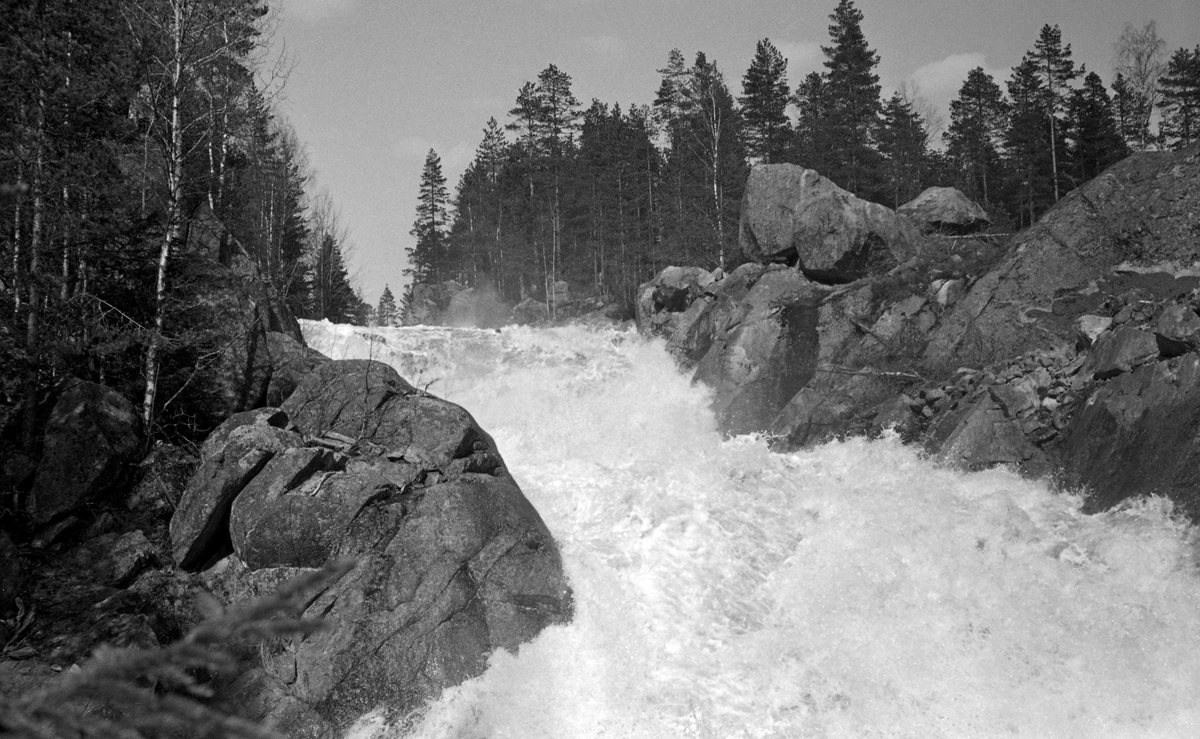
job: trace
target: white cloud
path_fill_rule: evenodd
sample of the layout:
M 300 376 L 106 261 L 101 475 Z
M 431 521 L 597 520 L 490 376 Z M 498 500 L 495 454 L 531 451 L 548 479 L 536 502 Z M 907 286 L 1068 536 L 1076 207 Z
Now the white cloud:
M 909 75 L 905 82 L 919 95 L 929 102 L 939 114 L 943 116 L 947 124 L 949 120 L 949 104 L 957 95 L 971 70 L 980 67 L 994 78 L 1003 90 L 1008 71 L 989 68 L 985 56 L 980 53 L 960 53 L 950 55 L 942 59 L 922 65 Z M 885 91 L 885 96 L 891 94 Z
M 362 0 L 281 0 L 280 5 L 286 17 L 299 19 L 307 21 L 316 21 L 346 14 L 361 4 Z
M 799 82 L 812 71 L 823 71 L 824 56 L 819 42 L 776 42 L 772 42 L 788 61 L 787 69 L 789 85 L 794 89 Z

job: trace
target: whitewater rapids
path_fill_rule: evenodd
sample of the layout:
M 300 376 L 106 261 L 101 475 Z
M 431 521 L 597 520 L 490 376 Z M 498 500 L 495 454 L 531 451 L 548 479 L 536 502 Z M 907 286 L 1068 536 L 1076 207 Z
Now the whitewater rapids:
M 1200 737 L 1200 564 L 1196 533 L 1157 498 L 1092 517 L 1079 514 L 1080 499 L 1002 471 L 966 474 L 940 468 L 894 439 L 846 441 L 792 454 L 773 453 L 759 438 L 720 439 L 705 394 L 678 371 L 661 343 L 613 330 L 508 328 L 501 332 L 443 328 L 367 329 L 303 322 L 308 344 L 334 358 L 375 358 L 392 364 L 411 383 L 464 406 L 493 435 L 509 469 L 559 542 L 577 605 L 574 623 L 550 628 L 515 654 L 495 653 L 485 674 L 447 692 L 419 715 L 399 720 L 367 716 L 351 734 L 446 739 L 829 737 L 1087 737 Z

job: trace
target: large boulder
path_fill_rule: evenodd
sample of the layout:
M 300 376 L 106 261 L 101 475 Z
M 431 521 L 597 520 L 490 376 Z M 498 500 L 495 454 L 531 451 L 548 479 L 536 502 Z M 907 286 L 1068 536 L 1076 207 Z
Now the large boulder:
M 1200 518 L 1200 356 L 1191 353 L 1177 358 L 1150 363 L 1111 378 L 1108 382 L 1092 387 L 1065 430 L 1066 441 L 1063 452 L 1064 480 L 1068 487 L 1079 488 L 1088 494 L 1085 511 L 1104 510 L 1129 497 L 1154 494 L 1169 497 L 1194 521 Z
M 1034 226 L 1016 237 L 1008 257 L 974 284 L 935 329 L 924 360 L 930 368 L 951 368 L 962 365 L 979 366 L 1033 350 L 1049 350 L 1075 343 L 1080 316 L 1097 313 L 1108 298 L 1137 290 L 1141 300 L 1162 300 L 1190 292 L 1200 284 L 1200 278 L 1178 268 L 1196 261 L 1196 214 L 1200 212 L 1200 145 L 1179 152 L 1134 154 L 1067 195 Z
M 639 286 L 635 311 L 635 318 L 639 331 L 646 334 L 668 338 L 673 334 L 679 319 L 718 277 L 700 267 L 687 267 L 669 266 L 660 271 L 653 279 Z
M 140 418 L 130 402 L 111 388 L 70 377 L 64 384 L 44 429 L 43 451 L 37 469 L 29 499 L 29 511 L 35 523 L 43 523 L 80 505 L 100 502 L 105 496 L 118 491 L 130 478 L 133 464 L 139 459 L 142 445 Z
M 650 325 L 657 330 L 671 329 L 667 348 L 687 366 L 695 366 L 709 350 L 715 338 L 728 327 L 738 314 L 739 306 L 753 285 L 766 269 L 764 265 L 753 263 L 745 263 L 718 281 L 708 284 L 699 299 L 695 299 L 682 314 L 672 315 L 668 320 L 656 325 L 652 321 Z
M 170 534 L 173 559 L 182 569 L 201 569 L 232 551 L 229 533 L 230 510 L 234 500 L 242 491 L 275 456 L 289 449 L 301 446 L 304 440 L 297 434 L 279 427 L 287 419 L 279 414 L 270 414 L 252 411 L 234 416 L 216 429 L 201 451 L 201 463 L 189 482 L 170 521 Z
M 443 689 L 481 673 L 494 649 L 514 650 L 548 625 L 570 619 L 572 603 L 556 543 L 507 471 L 494 442 L 464 408 L 416 390 L 389 367 L 374 361 L 342 360 L 319 365 L 298 386 L 282 407 L 234 417 L 210 436 L 201 449 L 202 463 L 182 499 L 171 528 L 175 557 L 184 566 L 203 567 L 227 550 L 234 552 L 218 577 L 229 592 L 245 595 L 267 592 L 290 576 L 348 556 L 358 563 L 353 571 L 311 605 L 308 615 L 324 617 L 331 629 L 268 650 L 263 669 L 251 671 L 235 686 L 240 701 L 260 719 L 294 735 L 340 733 L 369 710 L 410 711 Z
M 697 368 L 694 378 L 715 389 L 714 408 L 720 426 L 729 433 L 737 434 L 765 430 L 788 401 L 811 380 L 816 371 L 819 348 L 818 332 L 819 306 L 827 291 L 793 270 L 777 268 L 768 271 L 755 282 L 738 306 L 737 314 L 713 341 Z
M 753 167 L 747 181 L 741 207 L 740 242 L 745 255 L 756 262 L 794 264 L 811 279 L 823 282 L 847 282 L 869 275 L 883 273 L 919 253 L 921 235 L 913 223 L 884 206 L 862 200 L 823 177 L 817 171 L 790 164 L 769 164 Z
M 920 224 L 925 231 L 962 235 L 973 233 L 984 230 L 990 226 L 990 220 L 983 208 L 954 187 L 929 187 L 912 200 L 898 207 L 897 212 Z

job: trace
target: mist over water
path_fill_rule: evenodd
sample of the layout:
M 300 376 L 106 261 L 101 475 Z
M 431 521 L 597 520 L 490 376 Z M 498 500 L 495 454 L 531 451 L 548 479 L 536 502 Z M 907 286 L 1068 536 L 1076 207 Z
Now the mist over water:
M 335 358 L 373 357 L 391 363 L 410 382 L 466 407 L 495 438 L 508 467 L 558 540 L 577 603 L 574 623 L 549 629 L 517 654 L 496 653 L 486 674 L 457 687 L 401 726 L 366 720 L 355 734 L 432 738 L 711 737 L 1200 737 L 1200 572 L 1195 531 L 1173 517 L 1167 502 L 1154 499 L 1094 517 L 1078 513 L 1080 500 L 1002 471 L 966 474 L 941 469 L 894 439 L 845 441 L 794 454 L 775 454 L 758 438 L 720 439 L 703 388 L 691 386 L 659 343 L 613 330 L 507 328 L 501 332 L 444 328 L 364 329 L 303 322 L 309 344 Z

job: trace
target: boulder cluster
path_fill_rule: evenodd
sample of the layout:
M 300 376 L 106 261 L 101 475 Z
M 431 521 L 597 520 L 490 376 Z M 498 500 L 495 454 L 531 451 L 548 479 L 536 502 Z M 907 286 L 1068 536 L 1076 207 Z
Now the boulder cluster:
M 791 165 L 757 166 L 749 179 L 742 212 L 741 240 L 748 262 L 728 273 L 670 266 L 638 289 L 637 322 L 642 333 L 661 337 L 694 379 L 714 388 L 714 410 L 725 433 L 763 433 L 781 448 L 794 448 L 852 434 L 876 434 L 892 428 L 946 463 L 971 470 L 1003 465 L 1087 494 L 1087 510 L 1101 511 L 1137 494 L 1164 494 L 1192 518 L 1200 517 L 1200 393 L 1191 381 L 1200 357 L 1200 147 L 1180 151 L 1130 157 L 1068 196 L 1032 228 L 1015 235 L 978 232 L 989 225 L 983 210 L 949 188 L 933 188 L 897 211 L 863 203 L 810 170 Z
M 234 413 L 209 434 L 196 453 L 160 444 L 138 465 L 142 447 L 139 419 L 129 402 L 102 386 L 70 379 L 59 389 L 45 426 L 42 455 L 31 466 L 34 484 L 20 504 L 34 522 L 33 537 L 19 543 L 0 533 L 0 688 L 17 694 L 44 684 L 64 669 L 84 661 L 98 644 L 152 648 L 178 639 L 202 618 L 194 603 L 202 592 L 230 604 L 268 595 L 299 574 L 317 572 L 331 562 L 352 561 L 353 569 L 311 599 L 303 616 L 322 619 L 331 627 L 293 640 L 271 642 L 252 652 L 238 673 L 211 686 L 244 716 L 294 736 L 335 737 L 372 709 L 403 715 L 446 688 L 482 673 L 492 651 L 517 648 L 551 624 L 569 621 L 574 609 L 556 542 L 508 472 L 494 441 L 464 408 L 414 388 L 386 364 L 367 360 L 332 361 L 301 348 L 268 374 L 284 395 L 279 404 Z

